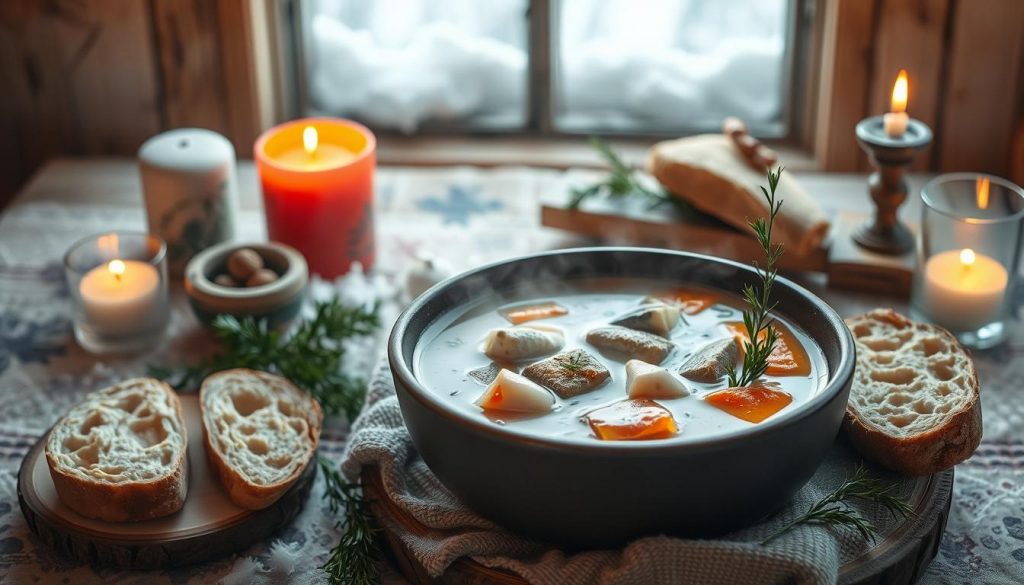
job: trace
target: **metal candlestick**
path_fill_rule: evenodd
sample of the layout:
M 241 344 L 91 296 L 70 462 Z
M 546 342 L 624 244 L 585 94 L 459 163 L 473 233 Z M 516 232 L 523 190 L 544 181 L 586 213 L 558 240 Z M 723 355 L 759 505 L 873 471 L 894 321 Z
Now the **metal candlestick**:
M 906 168 L 912 161 L 918 151 L 926 147 L 932 141 L 932 132 L 927 125 L 916 119 L 909 120 L 907 129 L 901 136 L 893 138 L 887 135 L 884 129 L 883 115 L 863 119 L 856 127 L 856 135 L 859 145 L 869 156 L 871 164 L 876 170 L 868 179 L 869 190 L 876 207 L 873 219 L 858 229 L 853 235 L 854 241 L 863 248 L 882 254 L 901 255 L 910 251 L 914 245 L 914 239 L 910 230 L 898 220 L 897 210 L 907 197 L 908 189 L 904 176 Z

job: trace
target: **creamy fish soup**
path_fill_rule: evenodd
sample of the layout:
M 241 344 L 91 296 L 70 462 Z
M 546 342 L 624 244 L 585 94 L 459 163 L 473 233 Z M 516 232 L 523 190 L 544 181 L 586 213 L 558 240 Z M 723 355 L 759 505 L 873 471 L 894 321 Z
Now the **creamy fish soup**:
M 514 294 L 446 314 L 428 328 L 415 356 L 416 377 L 456 408 L 499 425 L 536 435 L 596 440 L 642 440 L 703 438 L 752 426 L 800 406 L 824 386 L 828 372 L 821 351 L 808 336 L 786 320 L 774 317 L 779 339 L 764 377 L 749 388 L 728 388 L 727 371 L 741 367 L 746 330 L 742 322 L 741 299 L 725 293 L 688 286 L 668 287 L 659 282 L 634 279 L 589 279 L 566 285 L 550 294 L 533 291 Z

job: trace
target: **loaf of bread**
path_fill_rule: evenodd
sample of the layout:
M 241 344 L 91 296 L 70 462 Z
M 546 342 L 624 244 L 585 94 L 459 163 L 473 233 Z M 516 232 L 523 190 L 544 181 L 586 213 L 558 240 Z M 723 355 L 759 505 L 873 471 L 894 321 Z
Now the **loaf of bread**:
M 890 469 L 912 475 L 930 475 L 946 469 L 968 458 L 979 444 L 982 433 L 982 418 L 978 379 L 973 362 L 950 333 L 940 327 L 914 322 L 889 309 L 877 309 L 846 321 L 856 341 L 857 363 L 843 428 L 856 448 L 864 457 Z
M 266 373 L 243 369 L 234 369 L 213 374 L 203 381 L 200 397 L 205 444 L 209 459 L 230 499 L 239 506 L 249 509 L 261 509 L 271 505 L 295 483 L 316 451 L 322 424 L 322 411 L 317 401 L 282 377 Z
M 746 232 L 750 231 L 748 221 L 767 215 L 767 204 L 759 188 L 766 184 L 766 173 L 752 168 L 730 137 L 720 134 L 708 134 L 661 142 L 652 147 L 648 159 L 648 171 L 672 194 L 683 199 L 698 209 Z M 830 227 L 829 221 L 817 201 L 810 196 L 789 173 L 782 173 L 777 196 L 784 201 L 775 225 L 774 238 L 794 254 L 805 255 L 820 247 Z
M 187 494 L 187 435 L 178 397 L 170 387 L 155 379 L 137 378 L 91 393 L 53 426 L 46 443 L 45 452 L 51 476 L 58 495 L 63 504 L 83 516 L 112 522 L 139 521 L 169 515 L 181 509 Z

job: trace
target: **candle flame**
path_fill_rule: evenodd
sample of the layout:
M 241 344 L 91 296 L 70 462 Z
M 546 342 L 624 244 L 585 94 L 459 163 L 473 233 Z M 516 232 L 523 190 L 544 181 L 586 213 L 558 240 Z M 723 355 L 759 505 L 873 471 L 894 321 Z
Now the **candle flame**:
M 311 156 L 315 155 L 318 147 L 318 133 L 315 127 L 311 126 L 306 126 L 303 131 L 303 142 L 305 151 Z
M 976 199 L 978 208 L 983 210 L 988 208 L 989 204 L 990 178 L 986 177 L 979 177 L 976 180 Z
M 960 253 L 960 260 L 962 264 L 965 269 L 973 265 L 976 259 L 976 255 L 974 251 L 969 248 L 964 248 Z
M 908 76 L 905 69 L 901 69 L 898 75 L 893 88 L 891 100 L 891 111 L 898 113 L 905 112 L 907 108 L 909 92 L 908 85 Z
M 109 271 L 114 275 L 115 279 L 120 280 L 126 269 L 126 267 L 123 261 L 115 259 L 109 262 L 107 266 Z

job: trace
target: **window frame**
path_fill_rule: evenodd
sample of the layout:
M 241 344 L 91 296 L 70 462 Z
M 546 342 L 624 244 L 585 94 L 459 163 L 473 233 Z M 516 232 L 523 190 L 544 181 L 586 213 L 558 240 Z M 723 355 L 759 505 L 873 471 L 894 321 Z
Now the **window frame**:
M 420 125 L 414 136 L 422 138 L 463 136 L 497 138 L 574 138 L 596 134 L 626 141 L 647 140 L 718 131 L 718 122 L 712 122 L 663 131 L 620 131 L 599 128 L 587 131 L 560 130 L 555 123 L 558 109 L 554 81 L 557 53 L 552 32 L 559 17 L 556 0 L 527 0 L 527 99 L 524 126 L 515 128 L 490 128 L 458 122 L 426 122 Z M 786 48 L 781 99 L 785 105 L 780 122 L 769 124 L 751 124 L 751 132 L 772 144 L 803 149 L 810 149 L 809 123 L 815 118 L 806 111 L 814 107 L 810 70 L 816 56 L 812 48 L 819 38 L 816 6 L 826 0 L 791 0 L 787 16 Z M 278 30 L 287 41 L 280 44 L 279 89 L 283 94 L 285 118 L 308 115 L 312 112 L 308 84 L 310 73 L 306 56 L 311 16 L 303 12 L 303 0 L 288 0 L 278 5 Z M 375 130 L 380 136 L 411 138 L 408 134 L 392 129 Z

